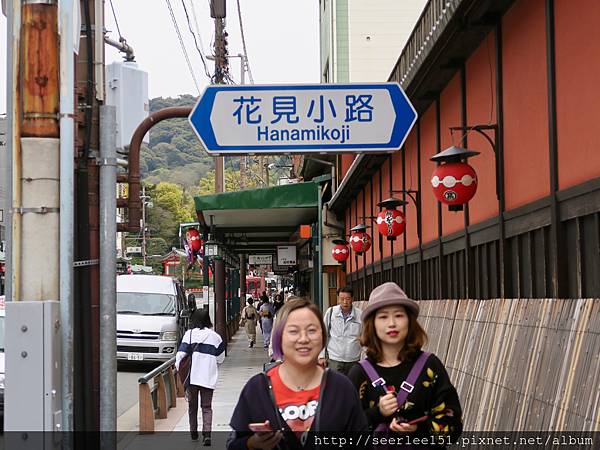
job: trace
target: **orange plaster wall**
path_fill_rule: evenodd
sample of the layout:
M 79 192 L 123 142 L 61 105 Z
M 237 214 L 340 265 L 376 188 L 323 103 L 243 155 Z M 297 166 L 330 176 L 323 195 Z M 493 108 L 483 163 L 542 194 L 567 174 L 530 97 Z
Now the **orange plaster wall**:
M 490 33 L 466 63 L 467 125 L 472 125 L 496 123 L 495 46 L 494 34 Z M 469 163 L 475 170 L 478 176 L 478 186 L 476 194 L 469 203 L 469 215 L 471 224 L 477 223 L 498 215 L 498 202 L 496 194 L 495 156 L 492 148 L 488 141 L 476 132 L 470 132 L 465 142 L 468 148 L 481 152 L 476 156 L 469 159 Z M 487 132 L 493 140 L 493 131 Z
M 350 230 L 353 226 L 353 201 L 350 205 L 346 210 L 345 217 L 345 235 L 346 233 L 345 239 L 348 241 L 350 233 Z M 350 256 L 346 261 L 346 273 L 349 274 L 354 271 L 354 264 L 352 254 Z
M 461 98 L 460 73 L 457 73 L 443 91 L 440 97 L 440 119 L 441 141 L 441 149 L 443 150 L 453 145 L 460 145 L 460 133 L 455 132 L 453 137 L 450 133 L 449 127 L 461 125 Z M 451 234 L 464 228 L 464 211 L 450 212 L 446 206 L 442 205 L 442 229 L 444 235 Z
M 340 182 L 348 171 L 353 162 L 355 158 L 355 155 L 351 154 L 345 154 L 341 155 L 341 170 L 342 176 L 340 180 L 338 181 Z
M 423 244 L 438 238 L 438 222 L 437 201 L 433 194 L 430 181 L 431 175 L 436 168 L 436 164 L 428 159 L 437 153 L 436 138 L 436 108 L 435 101 L 421 117 L 421 170 L 422 224 Z
M 405 158 L 406 190 L 418 190 L 418 157 L 417 138 L 416 125 L 415 127 L 405 142 Z M 419 243 L 417 232 L 417 210 L 415 205 L 407 195 L 406 216 L 406 228 L 405 232 L 407 240 L 407 249 L 418 247 Z M 394 189 L 398 190 L 402 189 L 402 173 L 400 168 L 397 176 L 393 177 Z M 393 246 L 399 252 L 404 251 L 404 246 L 403 239 L 399 238 Z M 394 194 L 398 198 L 402 198 L 401 194 Z M 401 154 L 398 159 L 399 165 L 401 164 Z
M 376 235 L 375 237 L 376 229 L 374 231 L 373 222 L 367 217 L 371 215 L 371 203 L 372 199 L 371 194 L 371 188 L 372 180 L 364 186 L 364 193 L 365 209 L 363 214 L 362 210 L 359 210 L 359 223 L 363 223 L 368 226 L 367 233 L 371 236 L 372 242 L 372 249 L 375 244 Z M 373 262 L 373 253 L 371 249 L 370 249 L 365 253 L 366 257 L 366 264 L 368 265 Z M 362 219 L 361 216 L 366 216 Z
M 376 220 L 370 220 L 370 222 L 372 233 L 374 253 L 374 261 L 380 261 L 382 257 L 382 252 L 380 252 L 380 242 L 383 244 L 387 239 L 381 239 L 381 235 L 378 231 Z M 381 176 L 381 170 L 374 174 L 372 179 L 373 193 L 372 203 L 373 207 L 373 213 L 372 215 L 376 217 L 380 210 L 380 208 L 376 206 L 381 200 L 379 193 L 380 182 Z M 368 210 L 367 215 L 371 215 Z
M 513 5 L 503 18 L 503 35 L 504 123 L 504 146 L 506 209 L 509 210 L 526 204 L 549 194 L 549 164 L 546 59 L 545 14 L 543 1 L 520 0 Z
M 356 208 L 354 212 L 353 225 L 354 226 L 360 223 L 362 223 L 362 219 L 360 218 L 363 214 L 364 189 L 357 194 Z M 361 269 L 364 265 L 364 256 L 360 256 L 356 257 L 356 253 L 351 250 L 351 258 L 355 258 L 356 265 L 355 270 Z
M 600 13 L 600 2 L 596 0 L 579 0 L 575 3 L 563 0 L 555 2 L 556 85 L 557 94 L 556 98 L 559 177 L 559 188 L 563 189 L 600 176 L 600 136 L 598 128 L 598 120 L 600 104 L 600 89 L 599 85 L 600 61 L 599 33 Z
M 389 180 L 390 168 L 391 165 L 389 157 L 381 168 L 380 173 L 381 180 L 382 184 L 382 200 L 386 199 L 392 196 L 389 192 L 390 188 Z M 383 239 L 383 252 L 382 257 L 385 258 L 391 256 L 391 242 L 386 239 Z

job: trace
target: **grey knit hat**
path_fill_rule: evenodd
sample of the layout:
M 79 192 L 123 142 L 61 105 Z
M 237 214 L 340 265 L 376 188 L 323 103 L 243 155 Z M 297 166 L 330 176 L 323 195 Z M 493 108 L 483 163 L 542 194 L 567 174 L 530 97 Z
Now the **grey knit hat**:
M 380 308 L 394 305 L 403 306 L 408 309 L 410 309 L 418 318 L 418 315 L 420 310 L 418 302 L 408 298 L 404 291 L 394 282 L 387 282 L 375 288 L 371 293 L 367 307 L 362 311 L 362 317 L 363 323 L 367 318 L 367 317 Z

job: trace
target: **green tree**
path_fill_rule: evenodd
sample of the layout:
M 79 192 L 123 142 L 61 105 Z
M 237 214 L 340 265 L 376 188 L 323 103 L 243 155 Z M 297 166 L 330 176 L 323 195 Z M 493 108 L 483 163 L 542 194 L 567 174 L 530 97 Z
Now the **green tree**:
M 234 170 L 226 167 L 225 172 L 225 191 L 228 192 L 241 190 L 241 174 L 239 170 Z M 199 181 L 199 195 L 207 195 L 215 193 L 215 171 L 211 170 Z M 262 181 L 255 176 L 250 176 L 248 172 L 245 182 L 245 189 L 253 189 L 262 187 Z
M 147 236 L 151 239 L 158 239 L 156 242 L 156 251 L 160 251 L 166 253 L 173 246 L 178 247 L 180 246 L 178 234 L 180 222 L 191 222 L 195 216 L 192 196 L 183 190 L 179 185 L 172 183 L 161 182 L 156 185 L 147 186 L 146 193 L 149 197 L 153 205 L 151 208 L 147 208 L 146 219 L 148 230 Z

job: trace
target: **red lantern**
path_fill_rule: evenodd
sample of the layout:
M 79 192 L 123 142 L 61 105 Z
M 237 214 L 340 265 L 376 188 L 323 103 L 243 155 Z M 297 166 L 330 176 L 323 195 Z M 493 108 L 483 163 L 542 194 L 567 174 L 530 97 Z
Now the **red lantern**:
M 332 248 L 332 255 L 335 260 L 339 262 L 343 262 L 347 260 L 349 256 L 350 252 L 347 241 L 341 239 L 337 239 L 332 242 L 337 245 Z
M 403 213 L 395 208 L 407 203 L 402 200 L 399 200 L 394 198 L 390 198 L 386 200 L 378 203 L 378 207 L 386 208 L 377 215 L 377 224 L 379 233 L 387 237 L 388 240 L 395 240 L 397 236 L 398 236 L 405 232 L 406 226 L 405 217 Z
M 468 202 L 475 195 L 477 188 L 477 175 L 473 168 L 465 162 L 468 158 L 480 154 L 478 152 L 455 146 L 452 146 L 447 149 L 431 157 L 430 160 L 441 164 L 436 169 L 432 175 L 431 183 L 435 197 L 441 202 L 447 205 L 450 211 L 459 211 L 463 209 L 463 205 Z
M 469 202 L 475 194 L 477 189 L 477 176 L 475 171 L 471 166 L 466 163 L 460 162 L 454 162 L 439 165 L 433 173 L 431 181 L 435 197 L 441 202 L 451 206 L 458 205 L 462 205 Z
M 353 251 L 360 255 L 368 250 L 371 246 L 371 237 L 366 231 L 366 225 L 360 224 L 350 230 L 351 231 L 350 244 Z
M 197 229 L 193 228 L 186 229 L 186 240 L 193 253 L 196 253 L 200 251 L 202 246 L 202 243 L 200 235 Z

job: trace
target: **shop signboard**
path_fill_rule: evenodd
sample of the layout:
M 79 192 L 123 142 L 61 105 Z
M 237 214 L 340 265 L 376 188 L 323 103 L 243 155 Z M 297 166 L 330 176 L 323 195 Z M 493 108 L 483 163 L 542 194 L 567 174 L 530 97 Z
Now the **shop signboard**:
M 260 266 L 261 265 L 271 265 L 272 263 L 272 255 L 261 254 L 259 255 L 249 255 L 249 261 L 248 261 L 250 265 Z
M 289 246 L 277 246 L 277 266 L 293 266 L 297 264 L 296 251 L 296 246 L 293 245 Z

